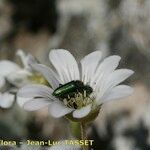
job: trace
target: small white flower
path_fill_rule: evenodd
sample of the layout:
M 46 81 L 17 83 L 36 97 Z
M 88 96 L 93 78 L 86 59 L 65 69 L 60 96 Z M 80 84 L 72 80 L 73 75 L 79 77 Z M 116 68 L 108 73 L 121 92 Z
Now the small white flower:
M 48 86 L 37 84 L 39 85 L 34 84 L 25 86 L 19 90 L 18 95 L 23 97 L 32 98 L 24 104 L 24 108 L 29 111 L 33 111 L 44 107 L 49 105 L 49 111 L 52 116 L 56 117 L 60 117 L 64 116 L 68 114 L 67 118 L 68 117 L 74 119 L 79 119 L 87 117 L 91 114 L 92 116 L 95 112 L 99 112 L 100 107 L 102 104 L 111 100 L 119 99 L 128 96 L 132 94 L 133 90 L 130 86 L 124 85 L 118 85 L 134 73 L 133 71 L 128 69 L 116 69 L 118 65 L 121 58 L 116 55 L 110 56 L 102 60 L 102 55 L 101 51 L 96 51 L 84 57 L 78 64 L 75 59 L 69 51 L 61 49 L 58 50 L 52 50 L 49 55 L 50 60 L 57 72 L 57 73 L 48 67 L 41 64 L 31 63 L 32 68 L 41 73 L 47 80 L 52 87 Z M 73 86 L 77 88 L 73 89 Z M 68 92 L 65 94 L 63 93 Z
M 0 63 L 0 89 L 1 89 L 5 86 L 6 80 L 12 84 L 15 86 L 13 87 L 21 87 L 26 84 L 30 82 L 29 81 L 28 77 L 32 75 L 32 72 L 30 67 L 28 63 L 30 62 L 34 63 L 34 59 L 30 54 L 26 55 L 22 50 L 18 50 L 17 53 L 18 56 L 20 56 L 23 66 L 24 67 L 21 67 L 17 64 L 11 61 L 7 60 L 1 60 Z M 15 95 L 10 92 L 11 89 L 7 89 L 4 93 L 0 93 L 0 107 L 4 108 L 8 108 L 11 107 L 15 99 Z M 18 103 L 21 107 L 25 100 L 26 102 L 27 100 L 27 99 L 18 97 L 19 101 L 21 99 Z
M 9 81 L 9 82 L 17 87 L 21 87 L 21 86 L 25 85 L 26 81 L 27 83 L 28 81 L 27 77 L 32 75 L 32 73 L 29 68 L 30 68 L 28 64 L 28 63 L 32 61 L 33 63 L 32 59 L 34 59 L 30 54 L 26 55 L 22 50 L 18 50 L 17 53 L 18 56 L 20 56 L 23 66 L 24 67 L 21 67 L 17 64 L 11 61 L 7 60 L 1 60 L 0 63 L 0 82 L 5 83 L 5 79 Z M 3 84 L 0 84 L 1 85 Z M 3 86 L 0 86 L 1 87 Z

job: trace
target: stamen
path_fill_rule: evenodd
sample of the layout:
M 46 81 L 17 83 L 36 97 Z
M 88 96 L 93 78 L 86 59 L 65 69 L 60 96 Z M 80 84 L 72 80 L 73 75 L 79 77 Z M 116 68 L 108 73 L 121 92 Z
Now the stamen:
M 67 105 L 68 104 L 67 99 L 63 99 L 64 104 Z
M 88 96 L 86 90 L 82 93 L 78 92 L 77 94 L 76 92 L 74 97 L 70 97 L 68 94 L 68 98 L 63 99 L 64 104 L 69 107 L 72 107 L 76 109 L 81 108 L 93 102 L 93 99 Z

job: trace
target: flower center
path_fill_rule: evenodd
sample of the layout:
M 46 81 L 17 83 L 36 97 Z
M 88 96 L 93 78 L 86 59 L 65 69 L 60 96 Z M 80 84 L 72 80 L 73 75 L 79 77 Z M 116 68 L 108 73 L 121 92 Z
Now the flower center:
M 32 83 L 36 83 L 41 84 L 48 85 L 50 84 L 46 81 L 48 80 L 44 80 L 46 79 L 40 74 L 36 73 L 36 74 L 28 76 L 28 78 Z
M 72 81 L 63 85 L 61 85 L 56 89 L 54 90 L 53 95 L 58 98 L 62 101 L 63 101 L 66 106 L 76 108 L 74 109 L 80 108 L 87 105 L 93 101 L 90 97 L 90 95 L 93 91 L 93 89 L 88 85 L 83 85 L 85 84 L 81 81 L 77 80 L 76 81 Z

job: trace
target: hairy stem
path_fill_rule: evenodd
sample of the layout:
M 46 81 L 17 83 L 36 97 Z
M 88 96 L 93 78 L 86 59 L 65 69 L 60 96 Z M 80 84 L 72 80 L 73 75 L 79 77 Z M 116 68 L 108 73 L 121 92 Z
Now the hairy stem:
M 87 140 L 86 129 L 86 125 L 83 123 L 81 123 L 81 140 L 85 140 L 83 141 Z M 82 148 L 82 150 L 88 150 L 88 147 L 85 145 L 83 145 Z

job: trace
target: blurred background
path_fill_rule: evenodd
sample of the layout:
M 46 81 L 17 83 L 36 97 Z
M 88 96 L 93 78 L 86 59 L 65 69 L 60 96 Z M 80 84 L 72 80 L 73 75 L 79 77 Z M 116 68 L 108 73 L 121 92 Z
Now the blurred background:
M 67 49 L 79 60 L 85 55 L 95 50 L 102 50 L 105 56 L 115 54 L 122 56 L 120 67 L 130 68 L 136 72 L 128 81 L 128 84 L 134 87 L 135 90 L 133 95 L 123 100 L 117 101 L 113 101 L 104 105 L 102 108 L 98 118 L 94 122 L 88 132 L 89 138 L 95 140 L 93 147 L 94 150 L 150 150 L 150 0 L 42 0 L 0 0 L 0 60 L 7 59 L 14 61 L 16 61 L 16 49 L 22 49 L 34 55 L 42 63 L 49 65 L 48 54 L 50 49 L 57 48 Z M 18 140 L 33 139 L 53 139 L 51 140 L 67 139 L 71 137 L 69 124 L 67 120 L 63 119 L 54 119 L 48 114 L 47 109 L 41 110 L 34 112 L 27 112 L 22 109 L 15 103 L 11 108 L 7 109 L 0 108 L 0 139 L 14 139 Z

